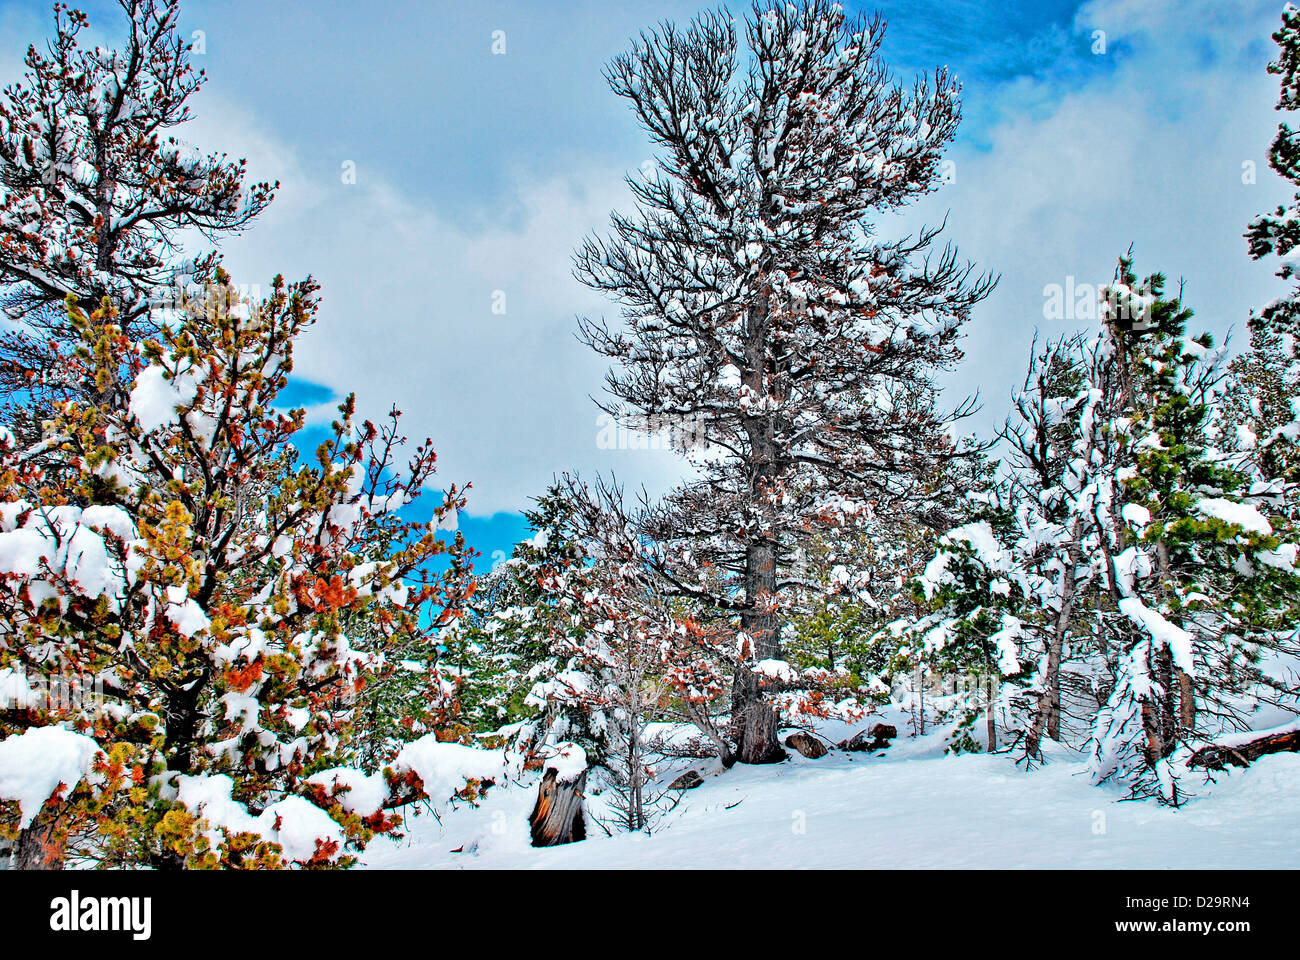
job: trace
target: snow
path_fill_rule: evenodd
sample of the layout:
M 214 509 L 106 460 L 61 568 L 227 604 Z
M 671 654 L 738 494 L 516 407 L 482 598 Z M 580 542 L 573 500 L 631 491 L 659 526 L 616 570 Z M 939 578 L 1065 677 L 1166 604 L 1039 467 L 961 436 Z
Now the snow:
M 543 769 L 547 770 L 554 769 L 559 780 L 564 781 L 572 780 L 586 770 L 588 765 L 587 755 L 580 745 L 570 742 L 563 742 L 554 745 L 552 749 L 543 759 Z
M 182 775 L 177 777 L 177 801 L 197 815 L 201 815 L 214 827 L 221 827 L 233 833 L 260 833 L 260 826 L 257 819 L 251 816 L 245 806 L 232 799 L 233 781 L 227 775 L 202 775 L 190 776 Z M 220 841 L 220 835 L 214 833 L 209 837 L 216 843 Z
M 932 599 L 937 590 L 944 582 L 948 564 L 954 556 L 946 551 L 940 551 L 928 562 L 920 578 L 925 595 L 927 599 Z
M 20 829 L 29 826 L 46 802 L 61 785 L 70 789 L 90 772 L 94 760 L 101 750 L 92 738 L 55 726 L 44 726 L 29 729 L 0 741 L 0 799 L 17 801 L 20 811 Z
M 1297 556 L 1300 551 L 1300 546 L 1293 544 L 1281 544 L 1276 550 L 1263 550 L 1256 553 L 1257 558 L 1262 564 L 1287 572 L 1296 570 Z
M 989 523 L 984 520 L 959 527 L 948 533 L 946 539 L 953 540 L 961 540 L 969 543 L 974 550 L 977 557 L 991 569 L 996 570 L 1007 569 L 1008 562 L 1005 552 L 998 543 Z
M 1135 546 L 1130 546 L 1115 557 L 1114 564 L 1117 579 L 1122 589 L 1127 593 L 1131 593 L 1134 589 L 1136 580 L 1149 576 L 1153 568 L 1149 558 L 1145 552 L 1140 550 Z
M 137 376 L 130 396 L 129 411 L 145 431 L 153 431 L 177 422 L 177 408 L 186 408 L 193 404 L 202 376 L 184 370 L 168 380 L 165 369 L 157 365 L 151 365 L 142 370 Z
M 1295 717 L 1288 721 L 1276 726 L 1264 729 L 1248 730 L 1235 733 L 1216 736 L 1210 742 L 1222 746 L 1232 748 L 1241 746 L 1255 739 L 1268 736 L 1273 736 L 1300 731 L 1300 717 Z
M 375 839 L 362 856 L 371 868 L 731 869 L 1084 868 L 1300 868 L 1300 822 L 1294 815 L 1294 798 L 1300 786 L 1300 754 L 1275 754 L 1208 784 L 1188 782 L 1194 797 L 1181 810 L 1123 801 L 1126 792 L 1119 786 L 1091 787 L 1082 755 L 1051 743 L 1046 766 L 1027 773 L 1004 755 L 970 754 L 944 757 L 935 737 L 910 739 L 905 736 L 881 758 L 838 752 L 816 761 L 795 756 L 780 765 L 704 769 L 705 784 L 688 792 L 652 835 L 616 833 L 612 838 L 593 828 L 584 842 L 540 850 L 530 846 L 527 819 L 536 795 L 536 784 L 490 790 L 477 808 L 466 805 L 434 817 L 410 819 L 403 840 Z
M 39 574 L 43 562 L 47 557 L 47 540 L 34 530 L 23 528 L 0 534 L 0 573 L 28 577 Z
M 203 817 L 213 829 L 208 834 L 215 847 L 222 839 L 216 828 L 223 828 L 230 833 L 252 833 L 280 845 L 285 859 L 294 862 L 307 862 L 316 853 L 318 841 L 342 846 L 344 838 L 342 828 L 323 810 L 301 797 L 289 796 L 266 807 L 260 816 L 253 818 L 245 805 L 232 799 L 233 782 L 228 775 L 177 776 L 177 800 L 194 813 Z
M 761 676 L 784 681 L 793 681 L 797 679 L 797 672 L 787 661 L 769 658 L 758 661 L 753 668 L 753 672 Z
M 979 521 L 955 528 L 944 536 L 942 543 L 964 542 L 972 549 L 975 558 L 989 572 L 1009 572 L 1012 568 L 1011 556 L 999 543 L 988 521 Z M 926 597 L 930 599 L 947 580 L 948 574 L 947 569 L 953 557 L 952 553 L 941 548 L 928 563 L 920 578 Z
M 21 527 L 0 532 L 0 573 L 36 582 L 66 579 L 71 587 L 82 596 L 96 598 L 107 595 L 115 606 L 124 585 L 121 561 L 111 557 L 103 535 L 134 537 L 135 529 L 128 515 L 118 507 L 89 507 L 84 511 L 74 506 L 55 506 L 31 511 Z M 28 505 L 20 501 L 4 505 L 5 527 L 9 526 Z
M 136 526 L 129 513 L 120 507 L 116 506 L 92 505 L 82 511 L 80 521 L 83 525 L 115 536 L 123 540 L 131 540 L 137 537 Z
M 189 597 L 187 589 L 183 586 L 172 586 L 167 588 L 168 603 L 165 612 L 167 617 L 180 633 L 188 637 L 210 629 L 211 622 L 196 601 Z
M 500 781 L 509 775 L 515 757 L 502 750 L 484 750 L 453 743 L 439 742 L 433 733 L 404 746 L 395 760 L 393 768 L 399 772 L 410 770 L 419 776 L 424 785 L 424 791 L 435 804 L 444 801 L 463 788 L 468 779 Z
M 25 709 L 37 706 L 43 700 L 38 691 L 33 690 L 23 672 L 12 668 L 2 668 L 0 672 L 0 710 L 17 709 Z
M 299 796 L 290 796 L 265 808 L 261 818 L 264 825 L 269 822 L 271 829 L 263 831 L 263 835 L 280 844 L 286 860 L 301 862 L 309 861 L 316 852 L 318 842 L 337 844 L 341 849 L 344 839 L 343 830 L 325 811 Z
M 998 652 L 998 670 L 1004 676 L 1011 676 L 1019 673 L 1021 669 L 1016 642 L 1023 632 L 1023 624 L 1018 618 L 1008 615 L 1003 618 L 1002 628 L 990 636 L 989 640 Z
M 382 774 L 366 775 L 360 771 L 350 768 L 333 768 L 313 775 L 306 779 L 308 783 L 323 786 L 330 795 L 336 795 L 341 806 L 346 810 L 364 816 L 372 815 L 380 810 L 389 793 L 388 786 Z M 335 793 L 336 788 L 347 788 L 341 792 Z
M 1133 622 L 1147 632 L 1154 642 L 1169 648 L 1178 667 L 1188 674 L 1194 674 L 1193 650 L 1193 638 L 1188 632 L 1170 622 L 1157 611 L 1148 607 L 1135 597 L 1124 597 L 1119 602 L 1120 611 Z
M 1126 522 L 1140 531 L 1150 523 L 1150 511 L 1142 505 L 1134 503 L 1125 503 L 1121 510 L 1121 516 Z
M 1209 517 L 1240 526 L 1248 532 L 1266 536 L 1273 535 L 1272 525 L 1253 506 L 1220 498 L 1205 498 L 1198 501 L 1196 506 L 1197 511 Z

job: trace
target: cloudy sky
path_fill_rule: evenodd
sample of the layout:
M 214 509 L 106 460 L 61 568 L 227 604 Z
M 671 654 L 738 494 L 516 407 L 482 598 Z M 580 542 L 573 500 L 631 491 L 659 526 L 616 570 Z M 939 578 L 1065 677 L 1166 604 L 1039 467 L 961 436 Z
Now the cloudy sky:
M 280 198 L 251 231 L 225 245 L 226 261 L 237 282 L 264 285 L 277 271 L 293 279 L 311 273 L 324 284 L 323 318 L 299 349 L 297 398 L 312 404 L 355 390 L 363 413 L 378 415 L 396 402 L 411 434 L 435 439 L 441 481 L 474 484 L 463 527 L 484 554 L 506 548 L 521 529 L 517 514 L 560 471 L 604 472 L 660 490 L 681 468 L 668 452 L 600 449 L 596 405 L 604 365 L 573 339 L 575 316 L 614 312 L 570 277 L 570 250 L 629 200 L 622 178 L 651 158 L 650 148 L 627 109 L 603 84 L 600 67 L 638 32 L 662 19 L 684 21 L 702 7 L 697 0 L 376 1 L 366 4 L 336 0 L 191 0 L 181 25 L 204 49 L 194 60 L 210 74 L 186 140 L 247 158 L 254 177 L 282 181 Z M 1003 278 L 968 329 L 966 363 L 947 386 L 951 392 L 982 394 L 981 429 L 1000 421 L 1033 335 L 1087 326 L 1087 319 L 1045 319 L 1045 286 L 1105 282 L 1118 254 L 1134 243 L 1138 269 L 1186 279 L 1186 297 L 1204 326 L 1222 336 L 1282 290 L 1269 265 L 1249 262 L 1241 235 L 1249 219 L 1286 196 L 1265 162 L 1275 126 L 1276 83 L 1265 71 L 1282 4 L 1276 0 L 879 0 L 890 25 L 885 54 L 901 78 L 948 64 L 964 83 L 965 122 L 952 152 L 954 180 L 907 215 L 910 223 L 948 218 L 948 235 L 965 255 Z M 24 46 L 48 33 L 48 3 L 0 0 L 0 80 L 16 79 Z M 84 2 L 97 34 L 112 43 L 121 24 L 112 3 Z

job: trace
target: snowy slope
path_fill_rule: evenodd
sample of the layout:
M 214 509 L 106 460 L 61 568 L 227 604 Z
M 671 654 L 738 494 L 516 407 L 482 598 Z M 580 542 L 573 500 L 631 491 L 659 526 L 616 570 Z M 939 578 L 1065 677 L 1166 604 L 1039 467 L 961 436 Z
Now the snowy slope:
M 482 806 L 417 818 L 403 841 L 375 840 L 365 855 L 369 866 L 380 868 L 1148 868 L 1300 868 L 1300 754 L 1265 756 L 1248 770 L 1222 774 L 1214 784 L 1196 784 L 1197 797 L 1177 812 L 1150 802 L 1120 802 L 1121 792 L 1088 785 L 1081 755 L 1059 751 L 1048 765 L 1027 775 L 1003 755 L 942 756 L 935 740 L 900 741 L 885 758 L 835 752 L 815 762 L 798 756 L 777 766 L 740 767 L 706 778 L 705 784 L 689 793 L 653 835 L 605 835 L 598 827 L 586 842 L 540 850 L 529 847 L 526 819 L 535 795 L 530 785 L 491 791 Z

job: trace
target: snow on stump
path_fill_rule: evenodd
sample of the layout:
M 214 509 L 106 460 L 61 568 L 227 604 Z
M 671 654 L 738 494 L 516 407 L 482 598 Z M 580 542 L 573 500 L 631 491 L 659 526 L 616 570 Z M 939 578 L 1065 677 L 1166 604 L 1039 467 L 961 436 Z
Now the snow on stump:
M 825 746 L 815 737 L 805 732 L 800 731 L 789 735 L 784 742 L 786 746 L 792 748 L 806 758 L 817 759 L 825 756 L 828 752 Z
M 577 744 L 566 743 L 558 745 L 556 754 L 545 761 L 545 773 L 539 786 L 538 797 L 530 817 L 532 843 L 534 847 L 552 846 L 581 841 L 586 837 L 584 802 L 584 791 L 587 778 L 587 766 L 585 753 Z
M 897 730 L 895 726 L 882 723 L 878 723 L 869 730 L 861 731 L 838 745 L 840 749 L 853 752 L 864 751 L 876 751 L 888 748 L 891 740 L 897 737 Z

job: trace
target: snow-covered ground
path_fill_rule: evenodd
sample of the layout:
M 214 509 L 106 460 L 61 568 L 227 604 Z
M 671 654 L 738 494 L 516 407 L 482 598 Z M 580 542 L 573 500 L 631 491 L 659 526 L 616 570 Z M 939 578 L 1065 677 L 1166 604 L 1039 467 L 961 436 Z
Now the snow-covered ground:
M 784 764 L 719 771 L 688 792 L 652 835 L 607 835 L 596 826 L 584 842 L 540 850 L 530 847 L 527 820 L 535 794 L 535 781 L 491 791 L 478 809 L 466 807 L 413 819 L 403 840 L 376 839 L 364 855 L 369 867 L 385 868 L 1300 868 L 1300 753 L 1266 756 L 1247 769 L 1218 774 L 1214 783 L 1188 778 L 1196 797 L 1177 811 L 1150 802 L 1121 801 L 1121 791 L 1088 784 L 1080 755 L 1059 748 L 1045 767 L 1026 773 L 1001 755 L 943 756 L 940 739 L 903 737 L 883 758 L 835 751 L 816 761 L 795 755 Z

